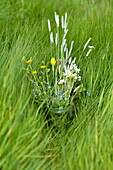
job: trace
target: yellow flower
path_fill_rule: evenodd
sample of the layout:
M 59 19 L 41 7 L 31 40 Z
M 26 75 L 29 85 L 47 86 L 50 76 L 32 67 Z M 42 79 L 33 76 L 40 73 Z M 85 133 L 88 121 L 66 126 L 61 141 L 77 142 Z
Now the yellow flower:
M 32 72 L 32 74 L 36 74 L 38 72 L 36 70 Z
M 46 68 L 46 66 L 44 65 L 42 66 L 39 67 L 41 68 Z
M 25 56 L 23 56 L 22 59 L 23 62 L 25 60 Z
M 50 70 L 51 69 L 47 69 L 48 73 Z
M 56 62 L 55 58 L 51 58 L 51 62 L 50 60 L 52 66 L 53 66 L 57 63 Z
M 29 63 L 33 61 L 30 59 L 24 63 Z

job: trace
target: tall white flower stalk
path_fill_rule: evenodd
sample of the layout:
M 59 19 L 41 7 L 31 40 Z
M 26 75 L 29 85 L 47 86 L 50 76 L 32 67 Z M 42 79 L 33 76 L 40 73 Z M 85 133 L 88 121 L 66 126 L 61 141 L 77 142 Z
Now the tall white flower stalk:
M 53 36 L 52 28 L 51 27 L 51 23 L 49 19 L 48 20 L 48 28 L 50 36 L 50 42 L 53 47 L 55 44 L 56 48 L 55 46 L 56 50 L 56 59 L 61 59 L 63 56 L 64 51 L 66 54 L 67 48 L 66 37 L 68 32 L 67 25 L 68 25 L 67 20 L 67 13 L 65 13 L 65 15 L 60 18 L 58 14 L 55 12 L 54 14 L 56 26 L 56 32 Z M 63 29 L 64 34 L 61 38 L 60 33 Z M 62 50 L 63 48 L 63 52 Z

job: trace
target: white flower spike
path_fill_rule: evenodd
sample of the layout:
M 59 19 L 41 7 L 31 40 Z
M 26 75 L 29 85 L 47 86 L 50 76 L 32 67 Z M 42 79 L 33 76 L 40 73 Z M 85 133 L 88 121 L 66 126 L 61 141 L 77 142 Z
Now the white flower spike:
M 86 55 L 86 57 L 89 56 L 90 52 L 91 54 L 92 49 L 89 49 L 89 50 Z
M 85 50 L 87 46 L 91 40 L 91 39 L 90 37 L 84 46 L 83 50 L 84 49 Z
M 50 33 L 51 31 L 51 26 L 49 18 L 48 20 L 48 29 Z
M 59 26 L 59 15 L 57 15 L 56 11 L 55 14 L 55 21 L 58 28 Z
M 54 43 L 53 32 L 52 33 L 51 31 L 50 38 L 51 43 Z

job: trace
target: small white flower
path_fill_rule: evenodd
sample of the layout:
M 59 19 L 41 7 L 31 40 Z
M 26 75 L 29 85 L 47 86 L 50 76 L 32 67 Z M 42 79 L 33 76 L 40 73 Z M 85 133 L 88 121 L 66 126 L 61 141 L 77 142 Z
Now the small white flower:
M 78 81 L 81 81 L 81 77 L 79 75 L 78 77 Z
M 63 75 L 67 77 L 72 77 L 72 72 L 71 71 L 67 69 Z
M 66 70 L 66 71 L 63 75 L 67 77 L 73 77 L 74 75 L 70 70 Z
M 79 73 L 80 71 L 81 70 L 76 67 L 75 71 L 77 72 L 75 73 Z
M 70 67 L 71 72 L 72 70 L 76 70 L 77 67 L 76 64 L 71 64 Z
M 79 73 L 80 69 L 77 68 L 76 64 L 71 64 L 70 66 L 70 70 L 74 71 L 78 73 Z
M 71 75 L 73 76 L 71 77 L 77 77 L 77 74 L 75 73 Z

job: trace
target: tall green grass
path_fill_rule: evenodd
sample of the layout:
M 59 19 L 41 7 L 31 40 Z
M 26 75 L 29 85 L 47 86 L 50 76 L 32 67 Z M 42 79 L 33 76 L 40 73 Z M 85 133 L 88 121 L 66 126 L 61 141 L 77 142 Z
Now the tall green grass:
M 76 0 L 70 1 L 66 0 L 60 1 L 32 0 L 34 1 L 26 0 L 5 0 L 0 2 L 0 76 L 0 157 L 0 170 L 13 170 L 20 169 L 18 170 L 50 169 L 54 170 L 59 169 L 70 169 L 74 170 L 87 169 L 91 170 L 96 169 L 106 169 L 111 170 L 113 167 L 113 135 L 112 131 L 113 127 L 113 97 L 112 93 L 113 85 L 113 34 L 112 30 L 113 12 L 113 2 L 104 0 L 89 0 L 91 1 Z M 39 67 L 42 60 L 48 60 L 50 55 L 49 42 L 49 36 L 47 26 L 47 18 L 54 20 L 54 13 L 55 11 L 61 15 L 68 12 L 69 22 L 68 28 L 70 33 L 68 37 L 68 42 L 75 41 L 74 48 L 72 55 L 77 57 L 77 64 L 81 70 L 82 82 L 87 89 L 91 90 L 90 96 L 83 96 L 81 99 L 81 107 L 79 107 L 78 114 L 70 123 L 69 127 L 56 131 L 53 126 L 48 126 L 47 121 L 44 120 L 43 105 L 37 108 L 32 99 L 30 87 L 30 82 L 26 79 L 26 74 L 23 69 L 23 65 L 21 59 L 24 55 L 28 60 L 31 56 L 33 59 L 33 68 Z M 85 43 L 89 37 L 92 37 L 92 43 L 95 47 L 95 49 L 87 58 L 82 51 Z

